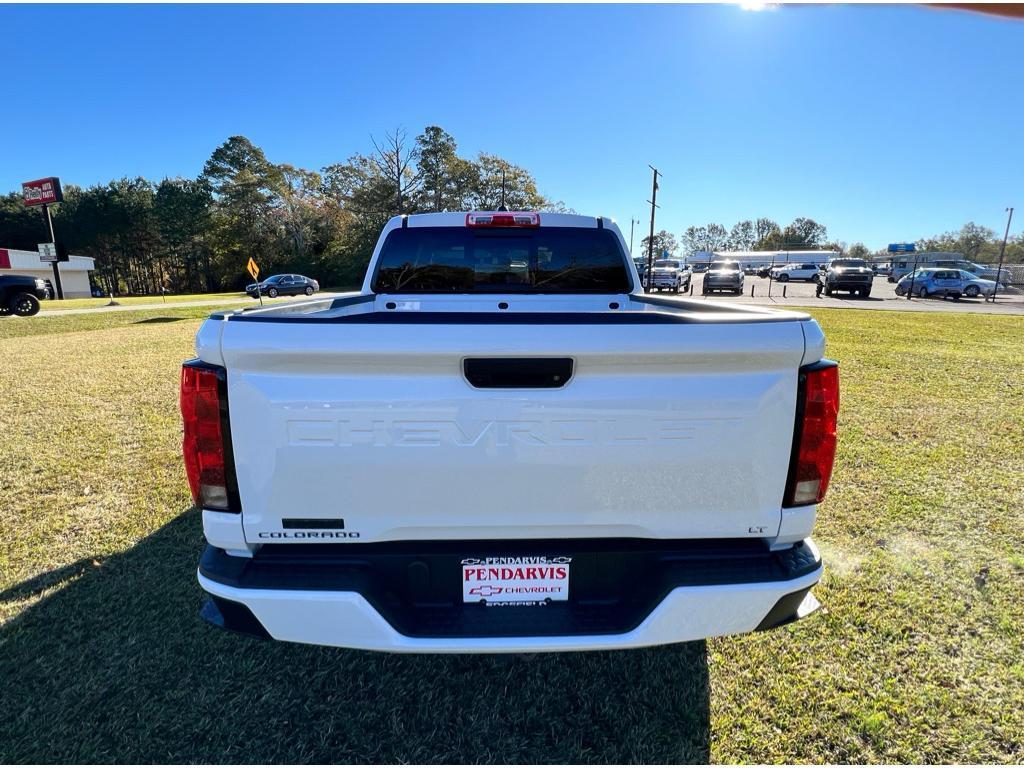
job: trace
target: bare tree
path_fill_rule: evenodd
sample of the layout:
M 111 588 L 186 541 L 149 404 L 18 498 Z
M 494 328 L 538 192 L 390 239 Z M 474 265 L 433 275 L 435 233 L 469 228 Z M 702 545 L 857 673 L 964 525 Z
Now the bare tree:
M 415 169 L 416 151 L 415 145 L 410 145 L 407 140 L 407 135 L 404 129 L 398 128 L 392 133 L 386 133 L 383 141 L 379 143 L 372 135 L 371 140 L 377 153 L 371 157 L 382 177 L 388 180 L 396 192 L 397 213 L 404 213 L 404 201 L 417 191 L 420 185 L 420 177 Z

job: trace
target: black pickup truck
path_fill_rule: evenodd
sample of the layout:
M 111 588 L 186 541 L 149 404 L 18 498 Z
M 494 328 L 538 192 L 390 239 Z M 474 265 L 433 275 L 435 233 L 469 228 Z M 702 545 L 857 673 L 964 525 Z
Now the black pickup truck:
M 31 276 L 11 274 L 12 275 L 0 275 L 0 316 L 13 314 L 26 317 L 37 314 L 40 310 L 40 299 L 48 298 L 48 294 L 45 281 Z
M 874 277 L 874 273 L 865 260 L 853 258 L 834 259 L 828 264 L 821 281 L 825 294 L 830 296 L 839 291 L 846 291 L 865 298 L 870 295 Z

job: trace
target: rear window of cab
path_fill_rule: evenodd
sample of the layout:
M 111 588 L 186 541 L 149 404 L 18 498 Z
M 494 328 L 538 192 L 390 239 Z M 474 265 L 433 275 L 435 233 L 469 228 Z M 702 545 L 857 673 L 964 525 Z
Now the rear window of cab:
M 615 234 L 611 230 L 567 227 L 507 228 L 410 227 L 391 230 L 382 247 L 371 285 L 375 293 L 629 293 L 633 287 L 625 255 Z

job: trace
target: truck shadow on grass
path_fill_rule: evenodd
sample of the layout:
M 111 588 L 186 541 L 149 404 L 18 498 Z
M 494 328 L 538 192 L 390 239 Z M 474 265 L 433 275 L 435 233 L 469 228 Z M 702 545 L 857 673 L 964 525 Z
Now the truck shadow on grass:
M 160 324 L 178 322 L 190 318 L 180 317 L 176 317 L 158 316 L 135 321 L 131 324 Z
M 199 515 L 192 509 L 123 553 L 99 561 L 89 558 L 0 592 L 0 603 L 15 603 L 64 584 L 0 628 L 0 762 L 326 762 L 700 763 L 709 761 L 709 681 L 704 642 L 641 651 L 505 656 L 399 656 L 261 641 L 216 630 L 197 618 L 204 598 L 193 576 L 203 541 Z

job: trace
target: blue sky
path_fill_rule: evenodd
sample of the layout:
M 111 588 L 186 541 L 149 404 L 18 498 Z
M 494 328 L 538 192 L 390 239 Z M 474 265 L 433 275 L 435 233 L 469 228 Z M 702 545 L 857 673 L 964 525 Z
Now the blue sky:
M 270 159 L 316 169 L 370 148 L 369 136 L 403 125 L 414 136 L 425 125 L 438 123 L 457 138 L 461 154 L 492 151 L 535 172 L 541 191 L 582 212 L 614 216 L 627 234 L 632 215 L 647 222 L 651 163 L 663 171 L 657 227 L 680 233 L 687 225 L 768 216 L 782 223 L 807 215 L 827 225 L 832 238 L 879 247 L 888 242 L 927 236 L 974 220 L 1002 231 L 1006 205 L 1024 206 L 1024 55 L 1024 22 L 955 11 L 915 7 L 813 6 L 750 12 L 735 6 L 102 6 L 0 6 L 9 65 L 0 90 L 8 117 L 0 123 L 0 190 L 15 190 L 26 179 L 58 174 L 64 182 L 87 185 L 122 176 L 195 176 L 213 149 L 229 135 L 243 134 L 264 148 Z

